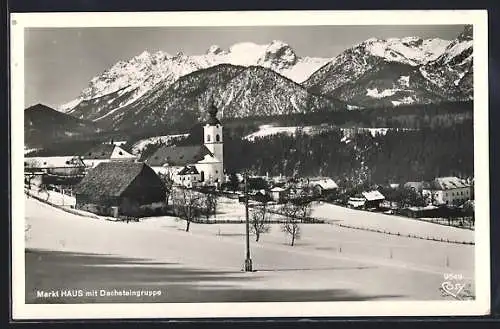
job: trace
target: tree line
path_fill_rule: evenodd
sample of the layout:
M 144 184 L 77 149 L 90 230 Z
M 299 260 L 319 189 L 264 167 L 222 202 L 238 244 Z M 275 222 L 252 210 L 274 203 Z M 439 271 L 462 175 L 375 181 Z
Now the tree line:
M 352 182 L 376 184 L 399 183 L 409 181 L 430 180 L 439 176 L 472 177 L 474 170 L 474 145 L 472 120 L 467 120 L 462 123 L 443 127 L 428 127 L 411 131 L 390 130 L 385 134 L 377 134 L 373 136 L 368 132 L 361 132 L 346 138 L 340 129 L 311 135 L 298 132 L 293 136 L 281 134 L 257 138 L 252 142 L 225 135 L 224 152 L 225 169 L 229 172 L 238 172 L 248 169 L 261 175 L 310 176 L 328 176 L 339 182 Z

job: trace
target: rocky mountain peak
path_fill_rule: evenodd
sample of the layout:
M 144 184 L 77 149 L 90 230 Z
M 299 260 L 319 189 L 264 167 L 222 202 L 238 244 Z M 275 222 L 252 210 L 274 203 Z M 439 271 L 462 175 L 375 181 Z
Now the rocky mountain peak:
M 261 59 L 261 62 L 270 61 L 275 64 L 279 66 L 286 66 L 293 65 L 298 61 L 298 57 L 294 51 L 289 45 L 282 41 L 277 40 L 273 40 L 268 46 L 265 51 L 265 53 Z
M 466 25 L 463 31 L 457 38 L 460 41 L 472 41 L 473 39 L 473 26 L 471 25 Z
M 210 55 L 217 55 L 223 53 L 223 51 L 220 46 L 216 45 L 212 45 L 207 49 L 206 54 Z

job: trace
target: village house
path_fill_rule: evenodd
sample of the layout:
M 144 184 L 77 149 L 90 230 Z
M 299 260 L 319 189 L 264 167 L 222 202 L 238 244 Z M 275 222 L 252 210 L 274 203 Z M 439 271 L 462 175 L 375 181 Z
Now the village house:
M 379 208 L 381 203 L 385 200 L 385 196 L 379 191 L 375 190 L 371 191 L 368 191 L 362 192 L 362 195 L 365 199 L 365 205 L 364 203 L 365 208 Z
M 466 201 L 471 199 L 472 195 L 472 191 L 471 184 L 465 180 L 457 177 L 439 177 L 431 181 L 428 187 L 424 188 L 422 191 L 423 196 L 429 199 L 432 204 L 439 205 L 452 205 L 458 203 L 463 203 Z
M 49 172 L 53 174 L 68 175 L 79 173 L 81 169 L 85 167 L 85 165 L 80 157 L 76 156 L 58 156 L 42 157 L 35 156 L 31 157 L 25 157 L 24 163 L 25 171 L 31 171 L 36 168 L 38 171 Z
M 116 161 L 128 161 L 133 162 L 137 161 L 137 156 L 134 155 L 126 151 L 121 147 L 111 142 L 112 143 L 107 143 L 99 144 L 93 147 L 81 155 L 83 161 L 88 168 L 93 168 L 102 163 Z
M 102 162 L 121 161 L 136 161 L 137 157 L 123 149 L 122 147 L 116 145 L 112 142 L 108 143 L 101 143 L 93 141 L 91 142 L 82 142 L 68 143 L 42 149 L 36 150 L 25 155 L 25 168 L 26 166 L 26 162 L 30 165 L 35 162 L 41 166 L 53 166 L 53 164 L 61 165 L 61 161 L 65 162 L 69 160 L 71 165 L 72 158 L 73 159 L 79 158 L 87 168 L 91 168 Z
M 276 186 L 277 187 L 273 187 L 270 191 L 270 196 L 272 200 L 278 203 L 281 203 L 285 201 L 286 197 L 286 191 L 284 188 Z
M 338 190 L 338 185 L 330 178 L 315 178 L 309 180 L 309 185 L 313 190 L 314 195 L 319 196 L 323 196 L 330 195 Z
M 32 185 L 50 184 L 57 185 L 73 185 L 79 182 L 85 174 L 85 165 L 79 156 L 53 156 L 51 157 L 26 157 L 24 163 L 24 170 L 27 184 Z
M 80 209 L 92 212 L 97 214 L 115 216 L 121 215 L 130 216 L 139 216 L 147 210 L 147 207 L 161 206 L 165 202 L 166 196 L 166 188 L 158 175 L 147 165 L 143 163 L 131 162 L 104 162 L 98 164 L 95 168 L 90 169 L 88 173 L 79 184 L 75 186 L 73 191 L 76 197 L 76 207 Z
M 181 169 L 174 177 L 174 183 L 180 185 L 190 188 L 197 186 L 201 179 L 201 178 L 200 174 L 195 166 L 189 165 Z
M 370 191 L 365 191 L 360 194 L 353 197 L 349 198 L 348 203 L 351 207 L 356 208 L 363 208 L 367 209 L 376 208 L 380 208 L 383 201 L 384 203 L 385 198 L 380 191 L 374 190 Z
M 223 160 L 223 127 L 216 116 L 217 110 L 213 104 L 208 111 L 210 116 L 204 127 L 203 145 L 185 146 L 165 146 L 161 147 L 144 161 L 145 163 L 152 167 L 155 172 L 159 174 L 167 175 L 172 179 L 175 184 L 182 185 L 187 187 L 200 186 L 220 186 L 225 180 Z

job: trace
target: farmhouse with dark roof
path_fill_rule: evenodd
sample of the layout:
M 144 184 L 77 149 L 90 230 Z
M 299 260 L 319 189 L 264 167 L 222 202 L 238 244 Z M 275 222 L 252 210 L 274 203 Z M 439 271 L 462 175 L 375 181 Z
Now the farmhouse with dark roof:
M 76 207 L 88 211 L 103 215 L 108 215 L 115 216 L 119 214 L 130 216 L 140 215 L 141 206 L 150 205 L 164 202 L 166 197 L 166 190 L 165 186 L 158 175 L 147 165 L 143 163 L 127 162 L 104 162 L 99 164 L 94 168 L 89 171 L 79 184 L 75 186 L 74 191 L 76 198 Z

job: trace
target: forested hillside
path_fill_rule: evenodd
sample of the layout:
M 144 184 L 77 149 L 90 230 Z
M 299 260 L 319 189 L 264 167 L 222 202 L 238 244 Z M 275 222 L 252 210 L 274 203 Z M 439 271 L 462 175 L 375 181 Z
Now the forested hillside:
M 329 176 L 340 182 L 349 181 L 358 183 L 365 182 L 380 184 L 431 179 L 437 176 L 455 175 L 465 177 L 473 175 L 473 133 L 472 120 L 467 120 L 462 123 L 451 126 L 429 127 L 411 131 L 402 131 L 390 130 L 384 135 L 372 135 L 368 133 L 362 133 L 346 140 L 341 132 L 337 130 L 314 135 L 299 134 L 295 136 L 279 135 L 258 138 L 251 142 L 227 136 L 224 147 L 225 165 L 228 172 L 250 168 L 259 174 L 312 176 L 319 175 Z

